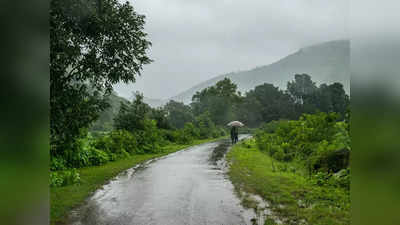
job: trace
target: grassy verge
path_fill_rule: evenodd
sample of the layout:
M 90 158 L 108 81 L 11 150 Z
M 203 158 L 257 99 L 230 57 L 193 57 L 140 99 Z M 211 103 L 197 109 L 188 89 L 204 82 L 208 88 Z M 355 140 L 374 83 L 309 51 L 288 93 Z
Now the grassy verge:
M 50 224 L 64 224 L 68 213 L 72 209 L 78 206 L 92 193 L 99 188 L 109 180 L 117 175 L 121 172 L 147 160 L 169 154 L 188 147 L 208 142 L 215 141 L 222 138 L 215 139 L 197 140 L 190 144 L 184 145 L 173 144 L 163 147 L 163 153 L 157 154 L 153 154 L 133 155 L 129 158 L 107 163 L 106 165 L 92 167 L 82 168 L 78 170 L 80 174 L 81 182 L 77 185 L 72 185 L 61 187 L 50 187 Z
M 256 194 L 260 196 L 269 203 L 270 210 L 285 224 L 333 225 L 343 225 L 350 224 L 350 202 L 349 193 L 341 188 L 327 187 L 323 187 L 311 184 L 308 178 L 302 175 L 302 171 L 287 171 L 283 172 L 276 169 L 282 166 L 283 163 L 279 163 L 270 158 L 267 154 L 259 151 L 255 145 L 254 140 L 251 139 L 234 146 L 232 150 L 228 153 L 227 158 L 231 164 L 229 175 L 238 193 L 246 192 Z M 252 207 L 252 203 L 247 204 L 245 199 L 241 201 L 245 206 Z M 269 218 L 265 224 L 271 225 L 275 223 Z

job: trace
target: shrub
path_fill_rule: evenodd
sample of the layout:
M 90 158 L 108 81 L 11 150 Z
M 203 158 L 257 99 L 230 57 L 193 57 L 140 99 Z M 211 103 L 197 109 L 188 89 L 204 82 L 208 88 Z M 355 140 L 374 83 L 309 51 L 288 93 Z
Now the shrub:
M 177 143 L 182 144 L 188 144 L 192 143 L 194 139 L 193 136 L 191 136 L 188 132 L 187 134 L 184 130 L 180 130 L 176 132 L 177 136 Z
M 52 171 L 65 170 L 66 168 L 66 164 L 67 164 L 66 160 L 60 157 L 52 157 L 50 163 L 50 170 Z
M 106 162 L 110 161 L 110 158 L 107 153 L 104 152 L 100 150 L 93 148 L 91 148 L 91 154 L 89 159 L 91 164 L 92 165 L 96 166 L 105 164 Z
M 80 182 L 80 176 L 78 172 L 74 167 L 73 169 L 69 170 L 53 172 L 50 173 L 50 183 L 49 183 L 51 187 L 58 187 L 70 185 L 75 184 Z
M 285 122 L 283 121 L 270 121 L 272 122 L 262 124 L 260 128 L 261 131 L 267 133 L 275 133 L 276 129 L 277 129 L 281 122 Z
M 64 186 L 67 185 L 75 184 L 80 182 L 80 176 L 78 172 L 74 167 L 73 169 L 65 171 L 64 172 L 63 177 L 64 181 L 63 184 Z
M 134 133 L 135 136 L 138 142 L 138 144 L 137 149 L 138 147 L 137 153 L 156 153 L 161 151 L 160 145 L 163 141 L 160 132 L 157 127 L 156 122 L 157 121 L 146 119 L 143 122 L 144 130 L 138 130 L 140 131 Z
M 338 172 L 334 174 L 333 173 L 332 179 L 334 184 L 345 189 L 350 190 L 350 186 L 351 176 L 350 169 L 343 169 Z
M 108 156 L 109 154 L 109 161 L 116 161 L 118 159 L 118 155 L 113 153 L 109 153 Z
M 76 140 L 73 145 L 72 149 L 69 149 L 65 151 L 65 156 L 67 163 L 67 167 L 72 168 L 78 168 L 88 166 L 90 166 L 90 160 L 89 160 L 91 152 L 90 151 L 90 146 L 89 139 L 90 138 L 86 137 L 85 138 L 81 138 Z
M 218 138 L 220 135 L 220 131 L 217 129 L 213 129 L 215 130 L 212 130 L 211 134 L 212 138 Z
M 334 113 L 319 113 L 311 115 L 305 114 L 297 121 L 275 121 L 264 125 L 256 131 L 255 138 L 258 148 L 267 153 L 276 160 L 288 162 L 296 160 L 305 166 L 311 174 L 317 174 L 318 184 L 322 183 L 324 173 L 332 176 L 332 174 L 345 169 L 349 168 L 349 158 L 351 150 L 350 141 L 350 136 L 348 130 L 348 125 L 344 122 L 337 122 L 338 115 Z M 328 180 L 333 185 L 338 185 L 345 188 L 349 186 L 348 176 L 338 176 Z
M 112 159 L 118 158 L 118 155 L 124 155 L 124 154 L 123 150 L 132 154 L 138 152 L 138 145 L 136 137 L 131 133 L 127 131 L 123 130 L 114 130 L 108 134 L 103 136 L 99 138 L 95 141 L 94 146 L 97 149 L 99 149 L 108 153 L 108 155 L 113 155 Z
M 49 184 L 51 187 L 59 187 L 63 185 L 64 179 L 63 181 L 63 176 L 61 175 L 57 172 L 50 172 L 50 176 L 48 177 L 50 177 Z
M 117 130 L 110 133 L 111 145 L 109 148 L 110 151 L 118 155 L 124 153 L 121 151 L 125 150 L 127 152 L 132 153 L 136 153 L 139 151 L 137 138 L 133 134 L 128 131 L 122 130 Z
M 283 150 L 280 146 L 276 146 L 276 150 L 273 154 L 272 157 L 279 161 L 283 161 L 283 160 L 285 156 L 285 154 Z
M 312 175 L 311 179 L 311 183 L 312 183 L 319 186 L 325 186 L 329 184 L 329 182 L 331 175 L 329 173 L 323 172 L 317 172 L 316 174 Z
M 200 137 L 200 135 L 199 130 L 192 124 L 194 123 L 187 123 L 184 125 L 183 132 L 184 132 L 188 135 L 191 136 L 192 139 L 196 139 Z
M 207 112 L 203 113 L 195 118 L 195 124 L 198 129 L 199 129 L 198 134 L 199 134 L 199 138 L 204 139 L 206 139 L 212 137 L 212 130 L 216 129 L 215 128 L 215 125 L 213 121 L 211 120 L 210 113 Z
M 160 130 L 160 135 L 163 140 L 170 143 L 173 143 L 177 141 L 177 134 L 176 130 L 169 130 L 164 129 Z M 169 143 L 165 143 L 163 144 L 167 144 Z

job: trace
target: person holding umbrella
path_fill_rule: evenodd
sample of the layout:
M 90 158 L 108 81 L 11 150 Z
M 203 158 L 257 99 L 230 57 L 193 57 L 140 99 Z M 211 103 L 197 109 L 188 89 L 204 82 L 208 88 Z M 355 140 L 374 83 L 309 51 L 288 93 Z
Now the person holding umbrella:
M 232 125 L 230 133 L 232 142 L 232 144 L 234 144 L 238 141 L 236 141 L 236 137 L 238 136 L 238 131 L 237 127 L 233 126 Z
M 238 142 L 238 127 L 240 127 L 244 126 L 244 124 L 238 121 L 233 121 L 227 124 L 227 125 L 232 127 L 231 130 L 231 136 L 232 144 L 234 144 Z

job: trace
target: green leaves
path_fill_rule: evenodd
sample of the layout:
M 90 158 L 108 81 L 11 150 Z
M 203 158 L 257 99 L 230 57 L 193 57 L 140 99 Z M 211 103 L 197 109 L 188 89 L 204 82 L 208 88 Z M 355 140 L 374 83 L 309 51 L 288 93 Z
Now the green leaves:
M 304 114 L 298 121 L 279 121 L 264 125 L 261 129 L 258 130 L 255 136 L 257 143 L 259 149 L 266 152 L 278 161 L 291 161 L 294 159 L 300 162 L 309 169 L 310 172 L 315 172 L 322 171 L 332 173 L 347 168 L 348 164 L 350 147 L 350 136 L 345 122 L 337 122 L 338 115 L 334 113 L 319 113 L 315 114 Z
M 59 187 L 74 184 L 76 184 L 80 182 L 80 175 L 76 169 L 74 167 L 73 169 L 61 171 L 53 172 L 50 173 L 49 180 L 50 178 L 49 183 L 51 187 Z
M 167 119 L 169 123 L 173 128 L 177 128 L 178 129 L 183 128 L 186 123 L 195 121 L 194 120 L 194 116 L 191 107 L 180 102 L 178 102 L 171 100 L 171 101 L 167 103 L 164 107 L 164 109 L 167 113 Z
M 195 115 L 200 115 L 204 113 L 208 112 L 212 121 L 218 125 L 224 125 L 230 121 L 234 120 L 234 112 L 235 106 L 239 103 L 240 99 L 239 95 L 237 92 L 237 85 L 231 82 L 231 79 L 226 78 L 218 82 L 215 85 L 205 89 L 195 94 L 192 99 L 193 101 L 191 105 Z
M 100 112 L 106 109 L 108 105 L 105 98 L 112 91 L 112 85 L 120 81 L 127 82 L 134 82 L 136 76 L 140 74 L 143 65 L 151 62 L 146 53 L 151 44 L 147 39 L 147 34 L 143 31 L 144 23 L 144 16 L 137 14 L 129 3 L 122 4 L 115 0 L 52 0 L 50 7 L 50 102 L 51 109 L 50 123 L 52 155 L 62 155 L 64 150 L 70 147 L 75 138 L 79 137 L 81 128 L 86 128 L 97 119 Z

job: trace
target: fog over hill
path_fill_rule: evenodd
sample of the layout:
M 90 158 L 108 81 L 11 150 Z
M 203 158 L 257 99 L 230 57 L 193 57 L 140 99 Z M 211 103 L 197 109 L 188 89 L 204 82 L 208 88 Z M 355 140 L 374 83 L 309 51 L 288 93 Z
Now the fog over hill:
M 144 97 L 144 102 L 153 107 L 159 107 L 165 105 L 169 100 L 173 100 L 186 103 L 190 103 L 192 97 L 196 92 L 213 85 L 217 82 L 227 77 L 237 84 L 240 91 L 243 93 L 255 87 L 264 83 L 270 83 L 282 89 L 286 89 L 287 82 L 294 79 L 294 74 L 301 73 L 308 73 L 317 84 L 339 82 L 343 84 L 347 93 L 350 93 L 350 70 L 349 66 L 350 48 L 350 42 L 347 40 L 339 40 L 324 43 L 302 48 L 296 52 L 272 64 L 255 68 L 251 70 L 225 74 L 203 82 L 172 98 L 165 100 Z M 111 108 L 103 112 L 99 120 L 111 128 L 113 118 L 119 110 L 120 102 L 127 102 L 128 100 L 118 96 L 114 92 L 110 97 Z M 97 122 L 94 127 L 99 126 Z M 132 100 L 133 96 L 128 99 Z
M 160 99 L 144 98 L 144 101 L 153 107 L 158 107 L 166 104 L 169 100 L 173 100 L 186 103 L 190 103 L 192 97 L 196 92 L 213 85 L 224 78 L 229 78 L 238 85 L 238 89 L 243 93 L 255 87 L 264 83 L 270 83 L 282 89 L 286 89 L 287 82 L 294 79 L 294 74 L 308 73 L 317 84 L 339 82 L 343 84 L 347 93 L 350 93 L 350 40 L 337 40 L 305 47 L 300 49 L 296 52 L 283 58 L 276 62 L 271 64 L 244 71 L 227 73 L 205 81 L 192 87 L 185 91 L 169 99 Z
M 270 83 L 282 89 L 286 89 L 286 83 L 294 78 L 294 74 L 305 73 L 310 75 L 317 84 L 339 82 L 343 84 L 347 93 L 350 93 L 350 44 L 349 40 L 336 40 L 302 48 L 296 52 L 272 64 L 255 68 L 251 70 L 232 73 L 224 74 L 203 82 L 193 87 L 170 99 L 186 103 L 191 102 L 191 98 L 196 92 L 213 85 L 217 82 L 225 78 L 229 78 L 238 85 L 238 89 L 243 93 L 253 88 L 258 85 L 265 83 Z M 157 104 L 162 104 L 167 101 L 159 100 Z M 151 102 L 154 104 L 154 100 Z

